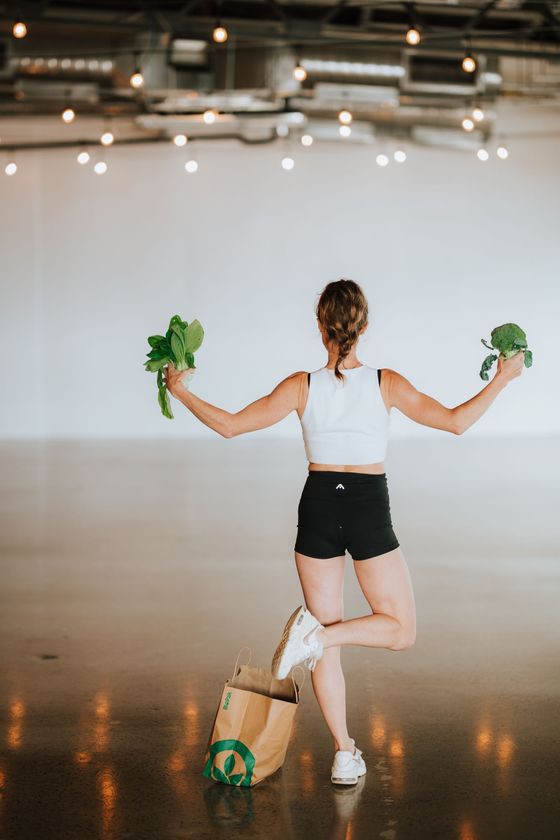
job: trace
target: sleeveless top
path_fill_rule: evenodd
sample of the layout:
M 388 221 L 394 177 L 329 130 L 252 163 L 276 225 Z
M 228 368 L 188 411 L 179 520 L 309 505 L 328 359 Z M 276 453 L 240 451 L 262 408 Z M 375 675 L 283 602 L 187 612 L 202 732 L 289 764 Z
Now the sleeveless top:
M 345 381 L 338 381 L 333 370 L 323 367 L 308 373 L 308 397 L 301 421 L 306 456 L 309 462 L 321 464 L 346 465 L 357 465 L 383 462 L 386 454 L 390 416 L 383 400 L 380 389 L 380 370 L 363 364 L 359 367 L 348 369 L 341 368 Z

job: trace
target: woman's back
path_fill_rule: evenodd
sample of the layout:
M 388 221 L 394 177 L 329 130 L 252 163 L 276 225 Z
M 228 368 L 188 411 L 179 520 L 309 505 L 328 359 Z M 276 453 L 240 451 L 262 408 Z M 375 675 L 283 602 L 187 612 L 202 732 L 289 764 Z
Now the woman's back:
M 337 380 L 333 369 L 322 367 L 308 374 L 308 397 L 301 420 L 306 455 L 309 462 L 321 464 L 369 464 L 383 462 L 386 454 L 390 416 L 381 394 L 378 369 L 363 364 L 354 368 L 341 369 L 344 376 L 344 382 Z

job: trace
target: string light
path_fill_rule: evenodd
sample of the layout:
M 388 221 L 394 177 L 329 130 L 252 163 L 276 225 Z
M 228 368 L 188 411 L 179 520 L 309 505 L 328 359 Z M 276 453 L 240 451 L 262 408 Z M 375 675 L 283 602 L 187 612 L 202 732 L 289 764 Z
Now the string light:
M 186 162 L 184 167 L 186 171 L 190 174 L 195 173 L 198 169 L 198 163 L 196 160 L 192 159 Z
M 468 117 L 465 117 L 462 121 L 462 126 L 465 131 L 472 131 L 474 128 L 474 123 L 472 119 Z
M 83 165 L 87 164 L 90 160 L 90 156 L 87 150 L 82 150 L 77 156 L 77 162 L 81 165 Z
M 389 162 L 389 157 L 385 154 L 381 153 L 376 156 L 376 162 L 378 166 L 383 167 L 387 166 Z
M 509 152 L 506 146 L 502 144 L 497 147 L 496 151 L 497 157 L 503 160 L 507 159 L 509 156 Z
M 415 46 L 420 43 L 421 37 L 419 30 L 411 26 L 406 33 L 405 39 L 407 44 L 411 46 Z
M 174 136 L 173 140 L 174 144 L 178 147 L 183 147 L 187 142 L 187 137 L 183 134 L 179 134 Z
M 102 145 L 107 146 L 111 145 L 114 141 L 114 136 L 112 132 L 108 130 L 100 136 L 100 141 Z
M 140 69 L 136 68 L 130 78 L 130 84 L 132 88 L 138 89 L 144 86 L 144 77 Z
M 14 160 L 10 161 L 9 161 L 5 167 L 5 174 L 9 176 L 15 175 L 18 169 L 17 165 Z
M 301 142 L 304 146 L 308 147 L 312 145 L 313 141 L 313 137 L 309 134 L 303 134 L 301 138 Z
M 26 24 L 22 21 L 15 21 L 12 28 L 12 33 L 15 38 L 21 39 L 27 36 L 28 30 Z
M 94 168 L 95 173 L 100 175 L 106 173 L 107 169 L 108 169 L 107 164 L 105 161 L 101 160 L 95 163 Z
M 212 34 L 213 40 L 217 43 L 223 43 L 228 39 L 228 35 L 227 29 L 218 22 L 214 28 Z
M 67 108 L 63 110 L 61 115 L 62 119 L 66 124 L 70 124 L 74 120 L 76 115 L 74 110 L 71 108 Z
M 343 124 L 339 126 L 339 132 L 342 137 L 349 137 L 351 134 L 351 127 L 348 125 Z
M 352 121 L 352 115 L 350 111 L 346 109 L 342 109 L 338 115 L 339 122 L 346 125 L 350 124 Z
M 474 107 L 472 111 L 472 115 L 473 119 L 477 122 L 481 122 L 484 118 L 484 113 L 483 109 L 479 106 L 478 105 Z
M 462 60 L 462 68 L 465 72 L 470 73 L 475 72 L 477 65 L 476 61 L 471 53 L 466 53 Z
M 307 77 L 307 72 L 305 68 L 299 63 L 294 67 L 293 73 L 294 79 L 300 82 L 304 81 Z
M 211 124 L 215 122 L 216 118 L 216 112 L 212 109 L 207 109 L 203 114 L 203 121 L 207 124 Z
M 485 148 L 479 148 L 477 152 L 477 156 L 480 161 L 487 161 L 489 157 L 489 153 L 488 152 Z
M 287 171 L 293 169 L 295 164 L 293 158 L 292 158 L 288 156 L 282 159 L 281 164 L 282 168 Z
M 401 149 L 396 149 L 393 156 L 395 161 L 399 163 L 403 163 L 407 160 L 407 156 L 405 151 Z

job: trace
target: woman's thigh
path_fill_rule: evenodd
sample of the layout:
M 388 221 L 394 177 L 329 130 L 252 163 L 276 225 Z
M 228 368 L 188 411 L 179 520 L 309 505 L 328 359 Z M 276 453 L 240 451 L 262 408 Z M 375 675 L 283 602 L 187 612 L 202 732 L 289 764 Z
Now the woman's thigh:
M 302 588 L 306 606 L 313 615 L 324 625 L 334 623 L 343 619 L 343 589 L 346 554 L 325 559 L 313 558 L 302 554 L 296 551 L 295 556 L 296 567 Z
M 407 635 L 413 640 L 416 634 L 416 611 L 414 593 L 409 568 L 400 546 L 390 551 L 364 560 L 353 560 L 354 568 L 361 588 L 371 608 L 373 613 L 382 613 L 396 618 L 402 625 Z

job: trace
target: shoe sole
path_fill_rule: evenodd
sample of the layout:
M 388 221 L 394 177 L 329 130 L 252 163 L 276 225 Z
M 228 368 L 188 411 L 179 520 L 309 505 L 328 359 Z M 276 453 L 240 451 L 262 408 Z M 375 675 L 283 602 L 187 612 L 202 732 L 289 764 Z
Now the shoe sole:
M 357 783 L 359 778 L 363 776 L 367 771 L 367 767 L 363 772 L 359 773 L 354 777 L 337 777 L 331 776 L 331 782 L 334 784 L 346 784 L 348 785 Z
M 279 678 L 278 673 L 281 669 L 283 657 L 286 647 L 290 637 L 290 630 L 298 619 L 300 614 L 303 615 L 307 611 L 305 607 L 300 605 L 291 615 L 285 625 L 281 639 L 273 656 L 271 667 L 271 672 L 274 677 Z

